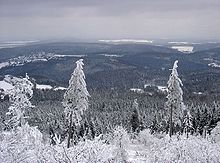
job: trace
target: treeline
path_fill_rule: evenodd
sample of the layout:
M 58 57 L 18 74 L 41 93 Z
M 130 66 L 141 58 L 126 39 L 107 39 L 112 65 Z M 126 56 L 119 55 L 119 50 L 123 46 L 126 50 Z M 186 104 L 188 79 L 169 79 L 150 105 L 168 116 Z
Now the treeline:
M 129 131 L 133 130 L 132 128 L 138 120 L 134 119 L 136 113 L 133 105 L 134 99 L 137 99 L 139 114 L 141 122 L 138 122 L 138 127 L 141 129 L 146 128 L 150 128 L 152 133 L 164 132 L 168 132 L 168 123 L 165 118 L 164 105 L 166 101 L 166 94 L 156 94 L 152 95 L 135 93 L 130 91 L 124 91 L 110 90 L 108 91 L 94 91 L 90 92 L 91 95 L 89 108 L 86 112 L 86 119 L 82 124 L 82 128 L 87 128 L 85 132 L 89 133 L 91 137 L 104 133 L 111 132 L 112 129 L 119 125 L 121 125 Z M 64 91 L 60 90 L 56 91 L 52 90 L 34 90 L 34 95 L 32 99 L 32 102 L 35 107 L 27 111 L 28 120 L 30 125 L 36 126 L 46 135 L 55 135 L 53 134 L 65 135 L 66 130 L 65 127 L 65 118 L 63 112 L 62 99 Z M 192 133 L 195 134 L 209 134 L 216 124 L 220 119 L 220 104 L 218 101 L 212 102 L 218 98 L 216 97 L 190 96 L 185 103 L 191 112 L 193 119 L 193 128 Z M 10 104 L 6 101 L 0 103 L 1 117 L 1 129 L 4 130 L 5 114 L 9 105 Z

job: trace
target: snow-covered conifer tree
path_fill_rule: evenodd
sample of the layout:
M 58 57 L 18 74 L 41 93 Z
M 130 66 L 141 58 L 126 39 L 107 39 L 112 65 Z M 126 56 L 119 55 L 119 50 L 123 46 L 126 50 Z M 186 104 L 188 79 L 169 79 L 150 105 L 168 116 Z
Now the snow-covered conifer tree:
M 131 122 L 130 120 L 132 129 L 133 132 L 137 132 L 140 128 L 141 122 L 139 110 L 139 108 L 138 104 L 137 99 L 135 99 L 132 106 L 133 110 L 133 112 L 131 118 Z
M 80 125 L 82 118 L 82 116 L 84 113 L 88 108 L 88 97 L 90 96 L 87 90 L 85 79 L 85 76 L 83 71 L 83 67 L 84 63 L 83 64 L 83 59 L 81 59 L 76 62 L 76 67 L 74 71 L 71 76 L 71 78 L 69 81 L 69 86 L 67 90 L 64 95 L 63 105 L 65 108 L 65 113 L 68 123 L 69 132 L 68 133 L 68 140 L 67 147 L 71 146 L 70 145 L 70 140 L 73 133 L 72 130 L 73 125 L 78 126 Z
M 178 61 L 177 59 L 174 63 L 168 82 L 168 92 L 166 106 L 168 110 L 169 108 L 169 122 L 170 128 L 169 135 L 171 136 L 173 133 L 173 124 L 178 124 L 180 127 L 182 123 L 183 114 L 183 110 L 185 110 L 185 106 L 183 102 L 183 92 L 181 86 L 183 86 L 182 82 L 179 77 L 177 70 L 178 66 Z
M 30 101 L 33 95 L 33 85 L 31 81 L 29 79 L 28 75 L 26 74 L 25 78 L 19 78 L 8 75 L 5 76 L 4 81 L 12 85 L 13 87 L 14 88 L 5 91 L 4 94 L 9 96 L 9 100 L 11 103 L 10 107 L 7 109 L 9 110 L 6 114 L 11 116 L 10 120 L 9 120 L 8 124 L 10 128 L 16 128 L 17 126 L 21 126 L 25 124 L 25 119 L 24 114 L 26 109 L 33 107 L 33 106 Z
M 114 158 L 114 162 L 119 163 L 125 163 L 127 162 L 127 158 L 128 154 L 126 150 L 124 149 L 129 145 L 130 139 L 129 141 L 129 137 L 126 131 L 123 127 L 119 126 L 115 128 L 114 133 L 114 138 L 113 142 L 116 147 L 114 151 L 113 152 Z
M 191 130 L 193 130 L 193 127 L 192 116 L 190 112 L 191 111 L 187 111 L 186 116 L 185 114 L 183 122 L 184 126 L 184 132 L 187 136 L 188 139 L 188 135 Z

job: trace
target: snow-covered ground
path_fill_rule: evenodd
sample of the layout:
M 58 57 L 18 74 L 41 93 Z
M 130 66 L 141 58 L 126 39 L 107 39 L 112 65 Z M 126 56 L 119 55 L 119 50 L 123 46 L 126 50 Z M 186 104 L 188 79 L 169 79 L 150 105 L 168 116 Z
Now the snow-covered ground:
M 153 43 L 153 40 L 149 40 L 137 39 L 119 39 L 115 40 L 99 40 L 99 42 L 112 43 Z
M 216 63 L 209 63 L 208 66 L 218 68 L 220 68 L 220 65 Z
M 0 63 L 0 69 L 5 67 L 12 66 L 21 66 L 27 63 L 34 62 L 45 62 L 51 59 L 59 58 L 55 56 L 54 55 L 53 53 L 49 53 L 41 52 L 42 53 L 37 53 L 30 56 L 19 56 L 15 58 L 12 58 L 7 61 Z
M 49 85 L 37 84 L 36 85 L 36 89 L 52 89 L 53 87 Z
M 6 91 L 14 88 L 12 85 L 4 81 L 0 81 L 0 89 L 4 89 L 2 90 Z
M 57 59 L 65 57 L 73 57 L 82 58 L 86 56 L 87 55 L 62 55 L 51 53 L 39 52 L 41 53 L 37 53 L 29 56 L 21 56 L 14 58 L 9 59 L 8 61 L 2 62 L 0 64 L 0 69 L 5 68 L 3 67 L 14 66 L 21 66 L 27 63 L 36 62 L 46 62 L 52 59 Z
M 99 136 L 92 140 L 88 140 L 82 141 L 75 145 L 68 148 L 66 146 L 66 142 L 59 143 L 59 138 L 55 139 L 57 144 L 52 146 L 48 143 L 44 143 L 42 134 L 36 127 L 32 127 L 26 124 L 22 127 L 18 127 L 17 132 L 3 132 L 0 134 L 1 138 L 0 143 L 0 158 L 2 162 L 14 162 L 15 158 L 19 162 L 35 163 L 39 162 L 52 163 L 64 162 L 95 163 L 120 163 L 124 162 L 135 163 L 169 163 L 173 162 L 178 163 L 204 163 L 208 162 L 213 163 L 219 163 L 220 159 L 220 146 L 219 142 L 213 142 L 210 140 L 197 136 L 190 135 L 188 138 L 184 135 L 174 136 L 170 137 L 166 135 L 158 139 L 155 135 L 151 135 L 149 130 L 143 130 L 137 135 L 135 139 L 131 139 L 129 134 L 123 133 L 120 135 L 114 135 L 108 144 L 105 143 L 106 140 L 101 140 Z
M 203 95 L 205 93 L 199 92 L 193 92 L 193 94 L 198 95 Z
M 157 86 L 158 90 L 162 91 L 163 92 L 168 92 L 168 88 L 165 86 Z
M 1 63 L 0 64 L 0 69 L 1 69 L 10 65 L 10 63 L 8 62 L 3 62 Z
M 22 46 L 33 43 L 40 42 L 37 40 L 30 40 L 26 41 L 14 41 L 4 42 L 0 42 L 0 49 L 7 48 L 12 48 L 20 46 Z
M 131 88 L 130 91 L 138 93 L 144 93 L 144 90 L 143 89 L 135 88 Z
M 175 41 L 171 42 L 168 42 L 168 44 L 175 44 L 179 45 L 180 44 L 185 44 L 183 45 L 188 44 L 190 43 L 188 42 L 184 42 L 186 41 L 180 42 Z
M 36 84 L 36 89 L 46 90 L 51 89 L 56 90 L 54 91 L 61 90 L 66 90 L 67 88 L 59 86 L 57 87 L 52 87 L 51 85 L 41 84 Z M 0 89 L 4 89 L 2 90 L 6 91 L 14 88 L 12 85 L 7 82 L 3 80 L 4 81 L 0 81 Z
M 192 53 L 194 48 L 193 46 L 173 46 L 170 48 L 175 49 L 181 52 L 186 53 Z
M 123 57 L 123 55 L 111 54 L 99 54 L 106 57 Z
M 167 86 L 163 86 L 151 84 L 146 84 L 145 83 L 144 88 L 151 87 L 155 87 L 159 90 L 157 91 L 165 92 L 163 93 L 168 92 L 168 90 Z
M 55 87 L 53 87 L 50 85 L 40 84 L 36 84 L 36 89 L 47 90 L 52 89 L 56 91 L 59 90 L 66 90 L 67 88 L 59 86 Z
M 55 54 L 54 56 L 59 58 L 68 57 L 73 57 L 82 58 L 88 56 L 86 55 L 63 55 Z
M 66 90 L 68 88 L 62 87 L 58 86 L 60 87 L 55 87 L 54 89 L 55 91 L 60 90 Z

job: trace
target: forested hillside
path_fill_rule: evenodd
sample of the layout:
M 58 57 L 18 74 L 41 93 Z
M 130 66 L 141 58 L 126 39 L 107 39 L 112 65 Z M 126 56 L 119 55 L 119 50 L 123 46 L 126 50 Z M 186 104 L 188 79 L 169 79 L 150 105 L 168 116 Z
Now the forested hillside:
M 90 62 L 85 57 L 85 62 L 77 57 L 76 64 L 66 68 L 73 71 L 69 77 L 69 84 L 65 84 L 65 79 L 63 85 L 57 80 L 36 80 L 34 76 L 30 77 L 27 74 L 23 77 L 16 77 L 9 75 L 3 76 L 1 94 L 1 147 L 0 159 L 4 162 L 97 162 L 204 162 L 218 162 L 220 149 L 219 142 L 219 137 L 220 105 L 217 92 L 213 92 L 209 94 L 210 90 L 201 92 L 199 86 L 187 88 L 191 84 L 186 76 L 183 81 L 180 74 L 186 71 L 178 71 L 181 67 L 177 60 L 168 64 L 171 65 L 167 72 L 163 70 L 151 72 L 152 76 L 146 76 L 141 68 L 142 64 L 128 64 L 128 61 L 124 62 L 110 58 L 97 62 L 99 64 L 112 67 L 110 68 L 98 69 L 90 67 L 95 62 Z M 16 69 L 23 68 L 27 65 L 25 64 L 20 67 L 11 67 Z M 49 62 L 61 62 L 53 59 Z M 11 69 L 6 66 L 5 72 Z M 128 69 L 132 70 L 133 74 L 129 73 Z M 66 60 L 64 61 L 73 62 L 73 60 Z M 45 68 L 45 72 L 51 70 Z M 91 77 L 87 83 L 87 77 Z M 40 64 L 38 62 L 30 64 Z M 84 74 L 84 64 L 86 73 Z M 155 76 L 159 77 L 151 80 Z M 113 66 L 112 62 L 117 64 Z

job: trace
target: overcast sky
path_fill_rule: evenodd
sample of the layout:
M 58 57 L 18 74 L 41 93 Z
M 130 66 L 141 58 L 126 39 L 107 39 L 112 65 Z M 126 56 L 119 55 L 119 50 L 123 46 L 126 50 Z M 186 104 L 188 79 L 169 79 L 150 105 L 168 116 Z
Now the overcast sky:
M 220 0 L 77 0 L 0 0 L 0 40 L 21 40 L 40 39 L 38 40 L 51 39 L 76 38 L 83 39 L 111 39 L 130 38 L 151 39 L 158 38 L 181 39 L 216 39 L 220 38 Z

